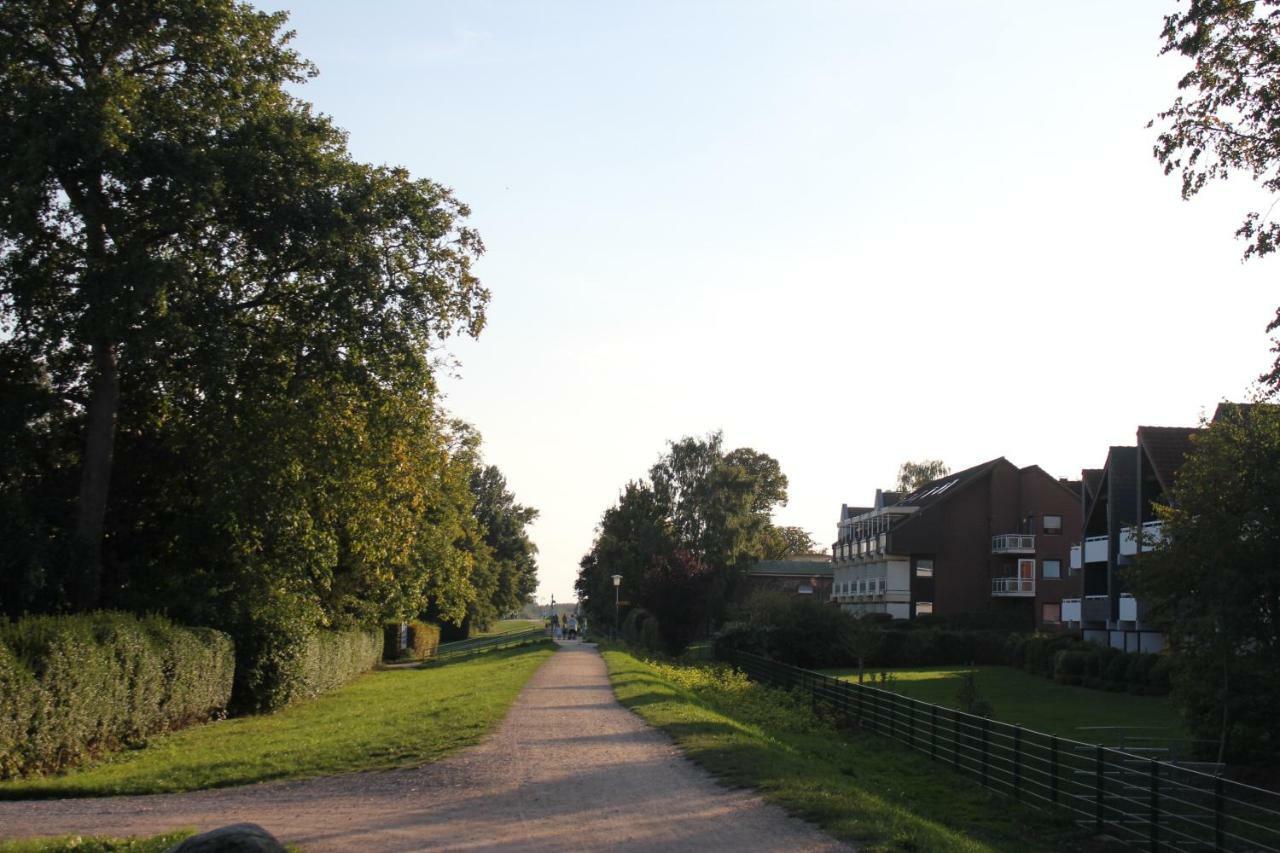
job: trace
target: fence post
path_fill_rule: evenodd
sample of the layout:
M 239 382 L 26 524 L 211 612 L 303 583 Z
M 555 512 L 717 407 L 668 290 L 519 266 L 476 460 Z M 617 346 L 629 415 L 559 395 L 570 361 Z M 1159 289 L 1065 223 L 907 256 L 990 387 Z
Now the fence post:
M 1104 756 L 1103 747 L 1099 745 L 1095 750 L 1095 830 L 1099 832 L 1102 830 L 1103 818 L 1104 772 Z
M 989 741 L 989 720 L 983 717 L 982 730 L 982 773 L 981 778 L 983 787 L 988 787 Z
M 954 730 L 953 749 L 953 761 L 954 767 L 958 769 L 960 766 L 960 721 L 959 712 L 953 712 L 953 726 Z
M 930 756 L 932 760 L 936 760 L 937 734 L 937 705 L 930 705 Z
M 1058 761 L 1058 740 L 1057 736 L 1051 736 L 1050 741 L 1050 771 L 1051 793 L 1051 802 L 1056 805 L 1058 801 L 1059 772 Z
M 1015 725 L 1013 739 L 1013 787 L 1015 800 L 1020 800 L 1021 788 L 1021 741 L 1022 727 L 1019 725 Z
M 1215 850 L 1224 850 L 1224 814 L 1225 806 L 1223 792 L 1224 786 L 1222 776 L 1215 778 L 1214 791 L 1214 838 Z
M 1151 758 L 1149 766 L 1149 816 L 1150 822 L 1149 841 L 1151 853 L 1158 853 L 1159 847 L 1159 769 L 1158 762 Z

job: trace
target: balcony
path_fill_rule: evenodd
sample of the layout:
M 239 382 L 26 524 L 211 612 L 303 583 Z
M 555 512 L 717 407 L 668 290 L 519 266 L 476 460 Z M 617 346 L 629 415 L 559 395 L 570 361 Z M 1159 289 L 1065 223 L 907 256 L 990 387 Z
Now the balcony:
M 1085 563 L 1108 562 L 1109 545 L 1108 536 L 1104 535 L 1085 538 L 1083 545 L 1083 559 Z
M 1035 536 L 1020 534 L 1003 534 L 992 537 L 992 554 L 1035 554 Z
M 1005 577 L 992 579 L 992 590 L 991 595 L 997 597 L 1035 597 L 1035 578 Z
M 1075 622 L 1077 623 L 1081 621 L 1081 599 L 1077 598 L 1071 599 L 1063 599 L 1061 603 L 1061 614 L 1060 618 L 1062 622 Z
M 1070 561 L 1069 566 L 1072 571 L 1079 571 L 1082 567 L 1082 546 L 1077 544 L 1070 547 Z
M 1119 620 L 1124 621 L 1140 622 L 1144 620 L 1146 615 L 1146 607 L 1131 594 L 1121 594 L 1119 598 Z
M 1162 521 L 1145 522 L 1141 527 L 1142 542 L 1139 542 L 1136 526 L 1127 526 L 1121 529 L 1119 540 L 1119 554 L 1127 556 L 1132 556 L 1138 554 L 1140 544 L 1142 550 L 1150 550 L 1153 545 L 1163 541 L 1162 526 Z
M 1110 601 L 1108 595 L 1093 595 L 1084 597 L 1082 604 L 1082 621 L 1091 622 L 1107 622 L 1110 618 Z

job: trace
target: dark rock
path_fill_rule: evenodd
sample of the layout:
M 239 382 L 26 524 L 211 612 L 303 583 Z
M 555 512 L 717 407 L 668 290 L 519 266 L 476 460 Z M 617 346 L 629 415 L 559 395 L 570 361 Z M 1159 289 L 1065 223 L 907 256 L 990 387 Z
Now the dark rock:
M 285 848 L 277 839 L 261 826 L 251 823 L 240 823 L 222 827 L 190 837 L 168 849 L 165 853 L 285 853 Z

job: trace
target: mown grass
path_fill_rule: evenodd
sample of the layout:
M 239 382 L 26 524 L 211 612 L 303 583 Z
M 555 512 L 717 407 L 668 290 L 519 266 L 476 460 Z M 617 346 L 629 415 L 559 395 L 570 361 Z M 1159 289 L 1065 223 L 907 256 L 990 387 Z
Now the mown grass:
M 1038 731 L 1089 743 L 1117 744 L 1118 732 L 1089 731 L 1089 727 L 1149 727 L 1153 729 L 1132 734 L 1179 739 L 1186 738 L 1185 727 L 1168 697 L 1138 696 L 1059 684 L 1047 678 L 1004 666 L 889 669 L 894 678 L 886 687 L 901 695 L 950 708 L 958 708 L 957 693 L 963 673 L 973 669 L 979 694 L 993 706 L 995 719 Z M 824 672 L 856 683 L 856 670 L 841 669 Z
M 603 650 L 618 700 L 673 738 L 689 757 L 726 783 L 758 789 L 770 801 L 867 851 L 1069 851 L 1091 849 L 1091 842 L 1066 820 L 1013 804 L 894 742 L 855 730 L 840 730 L 814 714 L 808 703 L 797 696 L 750 682 L 727 668 L 708 664 L 684 665 L 646 661 L 619 647 Z
M 122 838 L 67 836 L 62 837 L 11 841 L 0 841 L 0 853 L 161 853 L 180 841 L 195 833 L 190 830 L 182 830 L 149 837 L 132 837 Z
M 144 748 L 117 754 L 64 775 L 0 782 L 0 799 L 165 793 L 339 773 L 421 765 L 477 742 L 502 718 L 529 677 L 554 651 L 549 641 L 495 652 L 452 664 L 371 672 L 332 693 L 269 715 L 233 719 L 203 725 L 152 739 Z
M 500 635 L 544 627 L 544 623 L 540 620 L 528 619 L 500 620 L 493 624 L 489 630 L 476 633 L 473 637 L 483 637 Z

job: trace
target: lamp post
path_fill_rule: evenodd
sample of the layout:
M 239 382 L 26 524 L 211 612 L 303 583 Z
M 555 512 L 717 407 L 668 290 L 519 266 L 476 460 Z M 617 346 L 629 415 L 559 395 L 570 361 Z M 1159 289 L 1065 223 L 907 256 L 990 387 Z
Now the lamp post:
M 622 578 L 621 574 L 615 574 L 611 576 L 615 591 L 615 639 L 620 634 L 619 607 L 619 591 Z

